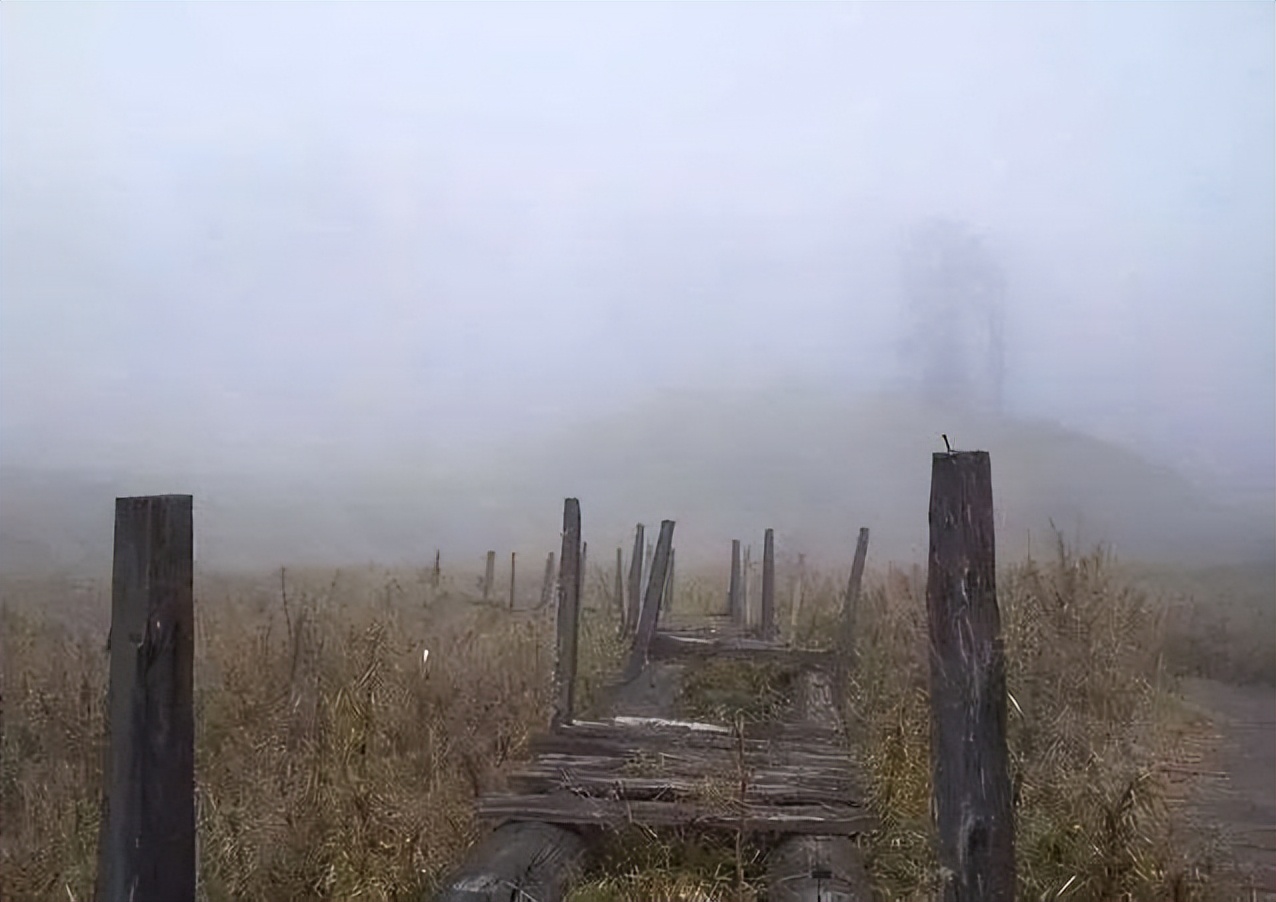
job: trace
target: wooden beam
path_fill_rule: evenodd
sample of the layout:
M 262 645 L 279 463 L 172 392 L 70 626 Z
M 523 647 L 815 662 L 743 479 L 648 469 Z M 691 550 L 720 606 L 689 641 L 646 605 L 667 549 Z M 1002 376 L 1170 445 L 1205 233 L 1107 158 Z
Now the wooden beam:
M 769 642 L 776 637 L 775 591 L 774 529 L 767 528 L 764 535 L 764 543 L 762 589 L 760 616 L 761 637 Z
M 675 524 L 671 519 L 662 521 L 654 556 L 651 578 L 648 585 L 629 658 L 623 678 L 626 682 L 635 679 L 646 665 L 648 660 L 648 650 L 658 622 L 665 584 L 667 578 Z
M 539 902 L 562 902 L 573 880 L 582 872 L 587 845 L 578 833 L 565 827 L 533 822 L 503 824 L 471 851 L 466 862 L 449 877 L 435 898 L 435 902 L 510 902 L 514 900 L 535 900 Z
M 939 862 L 944 871 L 943 902 L 1014 899 L 1016 887 L 1014 833 L 1006 739 L 1006 676 L 995 581 L 994 512 L 990 460 L 987 451 L 937 453 L 933 457 L 929 519 L 930 531 L 926 596 L 929 622 L 933 787 Z
M 564 505 L 562 547 L 561 551 L 557 617 L 557 650 L 555 672 L 555 706 L 550 728 L 556 728 L 572 722 L 574 711 L 574 700 L 577 663 L 579 627 L 581 516 L 578 498 L 567 498 Z
M 106 902 L 194 902 L 196 869 L 195 840 L 193 675 L 193 500 L 190 494 L 116 498 L 111 625 L 109 648 L 108 750 L 106 759 L 104 816 L 100 831 L 96 898 Z

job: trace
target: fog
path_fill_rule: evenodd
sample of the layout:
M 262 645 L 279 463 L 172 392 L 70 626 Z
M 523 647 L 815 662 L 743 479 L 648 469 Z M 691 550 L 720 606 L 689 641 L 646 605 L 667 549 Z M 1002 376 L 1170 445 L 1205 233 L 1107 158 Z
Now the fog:
M 916 375 L 898 348 L 908 320 L 904 248 L 917 225 L 944 216 L 971 229 L 1004 277 L 1005 419 L 1076 431 L 1173 471 L 1211 498 L 1270 512 L 1276 477 L 1276 9 L 1271 4 L 4 4 L 0 17 L 0 460 L 27 489 L 39 470 L 161 475 L 165 492 L 215 484 L 330 486 L 344 474 L 402 474 L 456 491 L 480 464 L 506 473 L 568 434 L 583 457 L 605 425 L 676 391 L 714 397 L 903 397 Z M 951 420 L 904 422 L 921 479 Z M 577 492 L 568 473 L 543 485 L 546 498 Z M 954 437 L 969 447 L 994 441 L 977 431 Z M 663 513 L 608 511 L 622 522 Z

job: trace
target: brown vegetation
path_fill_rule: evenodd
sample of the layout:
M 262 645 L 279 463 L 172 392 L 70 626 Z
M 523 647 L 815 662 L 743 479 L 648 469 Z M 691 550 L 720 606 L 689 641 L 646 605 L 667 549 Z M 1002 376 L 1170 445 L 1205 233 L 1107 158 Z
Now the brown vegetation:
M 201 892 L 204 899 L 423 899 L 479 833 L 472 801 L 548 720 L 552 608 L 512 612 L 430 583 L 426 574 L 359 573 L 257 582 L 202 579 L 197 587 L 197 757 Z M 1021 895 L 1033 899 L 1199 899 L 1224 897 L 1223 860 L 1206 835 L 1184 821 L 1174 764 L 1203 730 L 1176 701 L 1174 610 L 1136 589 L 1102 552 L 1078 557 L 1061 545 L 1055 557 L 1003 569 L 1000 586 L 1007 644 Z M 26 589 L 6 592 L 3 619 L 3 732 L 0 738 L 0 896 L 12 900 L 90 898 L 97 840 L 106 666 L 103 632 L 75 625 L 102 615 L 34 606 Z M 859 620 L 859 661 L 848 713 L 884 825 L 867 840 L 870 864 L 886 899 L 924 898 L 935 877 L 929 830 L 929 762 L 924 613 L 919 580 L 895 571 L 870 581 Z M 726 898 L 759 872 L 761 852 L 672 831 L 613 844 L 576 899 Z M 784 674 L 743 687 L 724 666 L 712 669 L 682 702 L 687 712 L 757 716 L 785 693 Z M 611 579 L 598 575 L 582 627 L 582 702 L 586 707 L 620 659 L 616 611 L 602 597 Z M 830 635 L 841 576 L 810 577 L 797 632 L 807 642 Z M 678 606 L 718 606 L 726 588 L 686 575 Z

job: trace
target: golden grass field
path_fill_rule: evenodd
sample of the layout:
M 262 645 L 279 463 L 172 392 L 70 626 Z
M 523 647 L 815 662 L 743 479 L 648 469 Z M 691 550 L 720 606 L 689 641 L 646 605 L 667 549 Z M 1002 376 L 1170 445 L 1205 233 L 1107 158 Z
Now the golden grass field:
M 365 570 L 247 577 L 197 576 L 196 705 L 200 893 L 205 900 L 426 899 L 481 832 L 471 811 L 475 793 L 501 780 L 502 767 L 524 755 L 527 737 L 548 721 L 553 609 L 513 611 L 472 598 L 473 577 L 459 574 L 433 588 L 426 572 Z M 1212 753 L 1210 724 L 1181 702 L 1180 674 L 1260 677 L 1273 673 L 1271 641 L 1236 645 L 1228 637 L 1251 636 L 1264 605 L 1235 603 L 1226 617 L 1210 615 L 1209 586 L 1180 582 L 1180 592 L 1097 551 L 1080 555 L 1061 544 L 1051 557 L 1002 567 L 999 589 L 1006 643 L 1021 899 L 1174 900 L 1238 898 L 1240 878 L 1229 869 L 1226 836 L 1193 820 L 1187 772 Z M 110 595 L 101 584 L 51 580 L 3 584 L 3 730 L 0 739 L 0 897 L 7 900 L 91 899 L 99 816 L 106 684 L 105 629 Z M 936 874 L 929 833 L 929 762 L 924 597 L 916 570 L 870 573 L 859 619 L 858 658 L 848 710 L 883 828 L 866 839 L 866 858 L 883 899 L 928 899 Z M 764 851 L 673 832 L 619 840 L 606 850 L 572 898 L 603 902 L 734 898 L 737 872 L 755 881 Z M 591 573 L 583 622 L 581 692 L 587 707 L 620 655 L 605 572 Z M 816 645 L 836 616 L 843 574 L 812 579 L 794 639 Z M 693 577 L 686 568 L 675 604 L 682 609 L 717 606 L 725 588 L 714 576 Z M 1234 673 L 1217 673 L 1219 649 L 1238 649 Z M 748 686 L 743 699 L 767 698 L 767 686 Z

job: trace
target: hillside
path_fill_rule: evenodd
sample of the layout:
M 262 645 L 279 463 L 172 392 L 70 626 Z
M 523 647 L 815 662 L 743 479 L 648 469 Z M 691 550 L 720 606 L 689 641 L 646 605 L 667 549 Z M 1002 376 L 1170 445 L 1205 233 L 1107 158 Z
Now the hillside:
M 0 469 L 0 569 L 101 568 L 109 558 L 113 496 L 156 491 L 189 491 L 197 495 L 199 559 L 210 566 L 257 567 L 288 563 L 425 562 L 439 546 L 450 558 L 475 559 L 487 546 L 541 554 L 555 546 L 562 497 L 574 494 L 582 499 L 587 536 L 598 549 L 624 542 L 635 521 L 679 520 L 678 543 L 686 558 L 718 555 L 733 536 L 759 544 L 764 527 L 775 527 L 782 552 L 801 552 L 841 563 L 859 525 L 872 527 L 875 557 L 916 560 L 924 556 L 930 454 L 943 448 L 939 433 L 946 431 L 955 447 L 988 449 L 992 456 L 1001 555 L 1015 557 L 1051 542 L 1051 520 L 1070 540 L 1110 542 L 1122 558 L 1191 564 L 1271 559 L 1275 540 L 1272 517 L 1222 504 L 1181 476 L 1115 446 L 1045 423 L 951 415 L 894 397 L 852 400 L 780 390 L 729 395 L 665 393 L 634 409 L 519 440 L 456 453 L 468 463 L 430 470 L 398 450 L 376 472 L 139 474 L 44 471 L 10 466 Z

